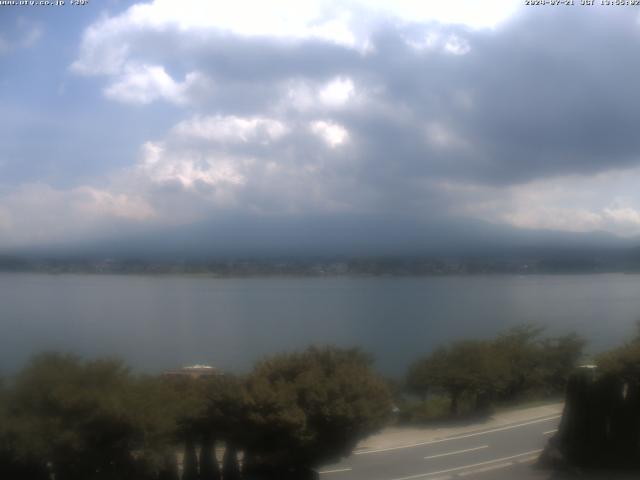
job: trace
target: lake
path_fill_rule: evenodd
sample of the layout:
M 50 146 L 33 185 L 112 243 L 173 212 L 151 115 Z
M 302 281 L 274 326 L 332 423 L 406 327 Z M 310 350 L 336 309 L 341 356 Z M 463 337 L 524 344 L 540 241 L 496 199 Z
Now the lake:
M 551 334 L 575 330 L 587 337 L 593 350 L 607 348 L 625 340 L 633 331 L 635 322 L 640 316 L 640 276 L 619 274 L 583 275 L 496 275 L 425 277 L 224 278 L 179 276 L 0 274 L 0 373 L 11 373 L 20 368 L 32 353 L 47 349 L 70 351 L 88 356 L 119 356 L 137 370 L 155 373 L 178 366 L 202 363 L 233 371 L 246 371 L 255 360 L 267 354 L 317 344 L 357 345 L 374 354 L 379 370 L 388 375 L 401 375 L 412 360 L 443 342 L 464 338 L 487 338 L 513 325 L 532 322 L 547 326 Z

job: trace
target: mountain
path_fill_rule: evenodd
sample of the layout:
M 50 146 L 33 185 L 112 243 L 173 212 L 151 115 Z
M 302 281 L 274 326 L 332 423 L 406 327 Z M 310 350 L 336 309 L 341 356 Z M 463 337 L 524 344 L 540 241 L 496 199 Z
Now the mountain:
M 542 230 L 527 230 L 475 220 L 432 218 L 419 221 L 400 216 L 387 217 L 360 215 L 317 215 L 293 217 L 226 217 L 189 225 L 160 228 L 143 233 L 102 238 L 66 246 L 23 249 L 4 252 L 4 264 L 20 270 L 19 262 L 31 260 L 64 262 L 101 261 L 108 259 L 113 262 L 137 260 L 147 265 L 151 263 L 172 264 L 186 263 L 191 265 L 214 261 L 288 262 L 294 264 L 327 264 L 354 260 L 387 261 L 401 262 L 406 268 L 407 262 L 440 261 L 440 267 L 422 268 L 442 268 L 442 261 L 446 265 L 472 264 L 481 271 L 507 270 L 519 269 L 536 265 L 537 270 L 560 271 L 588 270 L 599 271 L 636 269 L 640 262 L 640 239 L 619 237 L 605 232 L 573 233 Z

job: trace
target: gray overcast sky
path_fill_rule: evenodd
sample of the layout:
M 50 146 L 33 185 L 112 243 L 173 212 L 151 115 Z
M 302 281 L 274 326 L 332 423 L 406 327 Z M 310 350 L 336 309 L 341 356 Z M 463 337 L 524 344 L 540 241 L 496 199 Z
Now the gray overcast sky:
M 421 223 L 433 218 L 468 218 L 509 226 L 583 232 L 599 229 L 625 236 L 640 235 L 640 7 L 620 6 L 526 6 L 524 1 L 270 1 L 160 0 L 140 2 L 94 1 L 83 7 L 0 6 L 0 247 L 56 244 L 167 227 L 178 228 L 197 222 L 247 215 L 277 218 L 356 215 L 412 218 Z

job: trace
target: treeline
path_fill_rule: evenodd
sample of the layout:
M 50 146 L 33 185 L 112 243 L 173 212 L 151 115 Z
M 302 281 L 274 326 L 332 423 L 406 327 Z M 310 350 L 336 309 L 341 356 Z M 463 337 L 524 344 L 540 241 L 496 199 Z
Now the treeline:
M 386 384 L 371 370 L 371 359 L 358 349 L 312 348 L 300 353 L 278 355 L 259 362 L 248 376 L 212 375 L 193 378 L 184 375 L 161 376 L 138 376 L 117 360 L 84 360 L 75 356 L 52 353 L 38 355 L 14 378 L 4 383 L 0 391 L 0 478 L 27 480 L 179 480 L 297 479 L 318 478 L 313 467 L 348 455 L 359 440 L 383 426 L 391 411 L 391 400 Z
M 256 259 L 207 259 L 178 261 L 141 259 L 51 258 L 39 258 L 4 256 L 0 255 L 0 272 L 23 272 L 61 274 L 124 274 L 169 275 L 174 274 L 207 275 L 219 277 L 286 276 L 334 276 L 345 275 L 368 276 L 426 276 L 482 274 L 586 273 L 632 271 L 640 271 L 640 258 L 636 255 L 595 261 L 592 255 L 568 259 L 566 254 L 554 257 L 522 257 L 516 256 L 501 258 L 481 257 L 385 257 L 335 258 L 301 259 L 291 258 Z
M 542 328 L 530 325 L 514 327 L 492 340 L 463 340 L 438 348 L 430 354 L 416 361 L 410 368 L 406 376 L 405 387 L 408 392 L 418 396 L 420 401 L 406 404 L 402 414 L 405 420 L 417 421 L 468 414 L 481 414 L 489 412 L 496 403 L 512 403 L 526 399 L 537 399 L 563 395 L 568 377 L 582 357 L 585 341 L 575 333 L 553 337 L 544 337 Z
M 410 366 L 404 384 L 395 389 L 372 370 L 372 359 L 359 349 L 310 348 L 302 352 L 277 355 L 258 362 L 250 373 L 242 377 L 228 374 L 193 376 L 177 374 L 154 376 L 136 375 L 120 361 L 108 359 L 86 360 L 72 355 L 48 353 L 35 356 L 20 373 L 0 384 L 0 478 L 27 480 L 204 480 L 296 479 L 318 478 L 314 468 L 349 455 L 359 441 L 384 426 L 394 410 L 402 420 L 415 421 L 489 412 L 495 404 L 563 394 L 569 377 L 581 357 L 585 342 L 578 335 L 544 336 L 541 328 L 521 325 L 491 340 L 464 340 L 440 347 Z M 637 360 L 635 347 L 602 358 L 602 362 L 625 373 Z

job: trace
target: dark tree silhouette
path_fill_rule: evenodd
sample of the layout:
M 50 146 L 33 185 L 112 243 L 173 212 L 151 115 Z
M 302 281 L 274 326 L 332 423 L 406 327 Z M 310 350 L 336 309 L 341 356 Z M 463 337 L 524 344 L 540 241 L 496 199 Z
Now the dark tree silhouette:
M 558 433 L 551 439 L 542 457 L 543 462 L 551 465 L 608 468 L 618 469 L 625 468 L 640 470 L 640 338 L 622 347 L 608 352 L 598 358 L 598 368 L 583 368 L 571 376 L 567 386 L 565 407 Z
M 184 444 L 183 469 L 182 480 L 199 480 L 198 467 L 198 461 L 195 447 L 193 439 L 190 435 L 187 435 Z
M 224 480 L 239 480 L 241 476 L 240 470 L 238 462 L 238 454 L 237 450 L 233 444 L 227 443 L 224 453 L 223 460 L 223 466 L 222 471 Z
M 178 468 L 175 454 L 172 452 L 164 455 L 158 476 L 158 480 L 179 480 Z
M 215 441 L 210 433 L 205 433 L 203 436 L 200 453 L 199 464 L 200 480 L 220 480 L 220 470 L 217 459 L 215 455 Z

